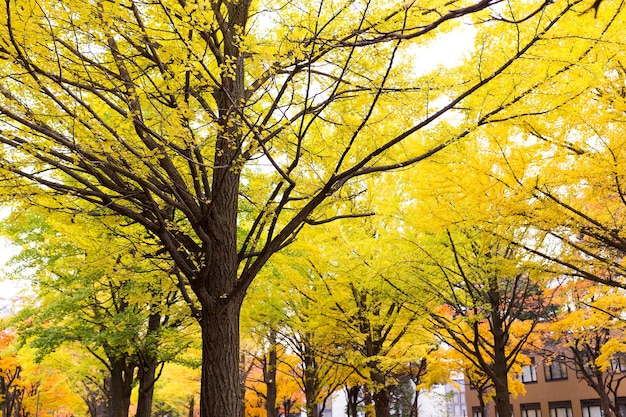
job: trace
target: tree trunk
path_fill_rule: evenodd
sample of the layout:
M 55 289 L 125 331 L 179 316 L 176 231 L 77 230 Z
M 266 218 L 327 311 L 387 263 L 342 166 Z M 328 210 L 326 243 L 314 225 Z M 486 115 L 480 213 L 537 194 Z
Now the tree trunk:
M 139 376 L 138 399 L 136 417 L 151 417 L 152 413 L 152 406 L 154 390 L 154 385 L 156 381 L 156 373 L 159 363 L 156 353 L 159 348 L 159 332 L 161 324 L 161 316 L 158 312 L 150 315 L 148 322 L 147 334 L 146 335 L 147 344 L 144 351 L 142 352 L 141 361 L 139 365 Z
M 508 366 L 506 356 L 506 344 L 508 336 L 503 330 L 504 324 L 500 315 L 499 302 L 501 297 L 497 287 L 497 281 L 489 283 L 493 286 L 489 293 L 489 300 L 492 308 L 491 319 L 493 328 L 494 346 L 493 381 L 495 393 L 494 403 L 498 417 L 512 417 L 512 409 L 510 401 L 510 395 L 508 383 Z
M 125 356 L 114 359 L 110 359 L 111 373 L 110 384 L 108 388 L 108 417 L 128 417 L 129 413 L 130 401 L 132 386 L 134 379 L 134 366 L 127 365 Z
M 494 397 L 496 412 L 499 417 L 512 417 L 512 409 L 510 401 L 510 396 L 508 386 L 508 382 L 506 372 L 504 372 L 504 375 L 501 375 L 502 371 L 498 372 L 496 371 L 496 378 L 494 381 L 495 395 L 495 399 Z
M 412 417 L 418 417 L 419 413 L 419 397 L 420 391 L 421 390 L 417 389 L 413 398 L 413 400 L 409 416 Z
M 605 392 L 603 395 L 599 395 L 600 399 L 601 408 L 603 413 L 603 417 L 615 417 L 615 413 L 611 407 L 612 403 L 610 398 L 609 397 Z
M 156 380 L 156 371 L 158 366 L 158 362 L 157 358 L 150 354 L 148 358 L 144 358 L 142 365 L 140 366 L 139 377 L 138 399 L 136 417 L 151 417 L 152 413 L 152 408 L 154 389 L 154 384 Z
M 277 353 L 276 332 L 271 329 L 269 336 L 270 345 L 268 353 L 264 362 L 264 382 L 266 386 L 266 399 L 265 406 L 267 417 L 278 417 L 278 411 L 276 406 L 277 398 L 277 385 L 276 381 L 277 363 Z
M 386 387 L 382 387 L 375 392 L 373 396 L 375 409 L 375 417 L 391 417 L 390 408 L 390 398 L 389 389 Z
M 368 386 L 364 386 L 364 390 L 363 401 L 365 412 L 365 417 L 376 417 L 375 415 L 375 411 L 373 406 L 373 402 L 372 395 L 370 391 Z
M 356 385 L 351 387 L 346 387 L 347 407 L 347 413 L 348 417 L 357 417 L 358 407 L 358 398 L 360 390 L 360 385 Z
M 291 414 L 291 407 L 296 403 L 289 398 L 285 398 L 283 402 L 282 401 L 283 411 L 283 416 L 285 417 L 289 417 Z
M 189 400 L 188 407 L 188 417 L 194 417 L 195 415 L 195 396 L 191 396 Z
M 88 408 L 88 412 L 91 417 L 108 417 L 108 406 L 106 398 L 108 394 L 103 392 L 99 389 L 95 389 L 90 385 L 83 381 L 82 384 L 84 391 L 81 396 Z M 104 386 L 108 386 L 108 382 L 105 382 Z
M 319 409 L 317 401 L 317 396 L 315 395 L 316 396 L 311 395 L 306 392 L 305 391 L 306 405 L 306 413 L 307 417 L 319 417 Z
M 240 302 L 230 302 L 222 305 L 221 309 L 217 308 L 213 311 L 203 310 L 203 316 L 200 322 L 202 334 L 202 361 L 200 413 L 201 417 L 242 417 L 244 407 L 239 375 L 239 332 Z
M 306 402 L 306 415 L 312 417 L 319 417 L 320 412 L 320 408 L 317 403 L 321 403 L 319 396 L 320 391 L 319 386 L 318 371 L 318 367 L 315 350 L 311 345 L 309 335 L 303 337 L 303 346 L 304 352 L 303 363 L 304 367 L 303 372 L 303 379 L 304 391 Z
M 489 417 L 489 410 L 486 402 L 485 401 L 485 391 L 481 389 L 478 393 L 479 403 L 479 407 L 481 411 L 482 417 Z

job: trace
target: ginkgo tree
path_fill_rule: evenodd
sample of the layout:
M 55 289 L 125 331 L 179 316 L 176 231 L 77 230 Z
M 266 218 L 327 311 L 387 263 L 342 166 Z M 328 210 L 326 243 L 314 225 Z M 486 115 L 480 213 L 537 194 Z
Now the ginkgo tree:
M 612 287 L 625 289 L 626 285 L 623 259 L 626 246 L 625 218 L 626 196 L 624 189 L 624 172 L 626 161 L 624 134 L 626 123 L 626 97 L 623 90 L 626 85 L 626 70 L 623 65 L 625 57 L 617 45 L 610 44 L 604 48 L 606 54 L 614 54 L 603 67 L 594 71 L 596 81 L 591 89 L 577 101 L 567 108 L 567 113 L 561 117 L 558 130 L 549 131 L 546 127 L 546 121 L 541 119 L 526 125 L 527 135 L 542 143 L 540 152 L 553 154 L 554 163 L 542 167 L 536 175 L 518 179 L 520 186 L 534 194 L 534 201 L 530 204 L 533 224 L 545 234 L 545 245 L 534 245 L 528 242 L 518 242 L 523 246 L 561 266 L 575 280 L 584 279 Z
M 333 394 L 343 386 L 351 371 L 340 364 L 343 350 L 335 345 L 336 340 L 328 336 L 320 324 L 325 318 L 319 314 L 320 297 L 325 297 L 319 290 L 320 283 L 316 273 L 311 267 L 311 259 L 319 255 L 318 249 L 308 253 L 303 247 L 311 249 L 311 245 L 304 243 L 291 248 L 276 256 L 264 271 L 262 279 L 256 282 L 250 289 L 248 298 L 244 304 L 242 328 L 247 335 L 244 340 L 252 339 L 260 352 L 258 359 L 263 370 L 264 389 L 268 417 L 277 413 L 276 407 L 270 409 L 277 399 L 277 378 L 278 366 L 283 362 L 283 368 L 288 367 L 291 379 L 298 385 L 304 396 L 304 406 L 307 416 L 317 417 L 323 413 L 326 402 Z M 291 359 L 287 361 L 280 359 L 279 352 L 290 352 Z
M 505 198 L 497 200 L 507 222 L 530 225 L 535 231 L 533 239 L 511 239 L 513 243 L 552 263 L 552 269 L 561 273 L 615 287 L 625 288 L 623 254 L 625 250 L 624 215 L 625 204 L 624 191 L 626 96 L 625 92 L 626 80 L 625 57 L 621 42 L 624 2 L 616 2 L 617 13 L 604 10 L 607 25 L 597 34 L 603 45 L 596 49 L 583 42 L 576 45 L 573 51 L 556 50 L 548 65 L 555 66 L 557 61 L 568 59 L 577 69 L 569 73 L 570 87 L 565 89 L 554 88 L 553 94 L 534 97 L 552 105 L 553 110 L 547 113 L 533 112 L 486 126 L 482 131 L 482 138 L 473 142 L 475 147 L 490 154 L 490 166 L 485 168 L 493 184 L 502 184 Z M 562 39 L 567 36 L 567 28 L 563 27 L 545 39 Z M 582 18 L 591 27 L 598 26 L 599 20 L 588 15 Z M 499 97 L 492 90 L 483 99 Z M 471 99 L 481 99 L 478 94 Z M 480 106 L 470 106 L 467 111 Z
M 448 231 L 439 245 L 433 245 L 423 258 L 417 259 L 415 278 L 411 281 L 419 291 L 423 300 L 415 300 L 424 305 L 431 323 L 430 328 L 449 346 L 459 352 L 482 381 L 492 386 L 496 410 L 500 416 L 511 416 L 510 396 L 519 394 L 521 385 L 516 379 L 516 369 L 519 373 L 524 350 L 532 339 L 538 322 L 548 315 L 551 297 L 549 291 L 544 289 L 540 269 L 525 261 L 513 245 L 489 237 L 484 230 L 470 230 L 461 231 Z
M 523 388 L 517 379 L 517 374 L 524 359 L 524 352 L 536 336 L 536 326 L 554 311 L 551 301 L 553 290 L 548 284 L 557 283 L 559 270 L 553 270 L 551 262 L 524 250 L 510 241 L 534 241 L 538 233 L 518 211 L 519 205 L 528 199 L 528 194 L 518 193 L 503 181 L 496 180 L 501 169 L 492 153 L 498 141 L 485 141 L 477 137 L 453 146 L 459 151 L 445 158 L 445 166 L 438 157 L 425 163 L 431 168 L 432 175 L 419 175 L 414 181 L 420 186 L 404 192 L 412 197 L 405 205 L 402 230 L 398 232 L 395 246 L 405 252 L 404 263 L 412 263 L 412 270 L 402 275 L 395 283 L 402 296 L 413 298 L 413 308 L 421 310 L 430 323 L 426 326 L 444 343 L 464 358 L 462 368 L 479 390 L 481 400 L 493 399 L 499 416 L 511 416 L 510 396 L 519 394 Z
M 313 232 L 324 234 L 316 239 L 307 239 L 315 244 L 299 267 L 300 273 L 292 278 L 295 297 L 303 297 L 298 313 L 307 319 L 310 334 L 315 336 L 312 340 L 324 341 L 328 347 L 313 347 L 319 354 L 327 356 L 352 372 L 351 382 L 357 381 L 367 389 L 364 401 L 366 415 L 382 417 L 391 415 L 393 404 L 392 392 L 398 389 L 400 380 L 408 380 L 412 364 L 422 363 L 433 349 L 434 338 L 425 332 L 421 322 L 422 314 L 407 307 L 407 297 L 398 296 L 393 283 L 408 270 L 402 267 L 403 262 L 398 260 L 392 230 L 397 223 L 382 213 L 388 213 L 391 206 L 385 201 L 361 201 L 362 205 L 380 212 L 380 216 L 363 218 L 348 224 L 338 223 L 321 226 Z M 296 261 L 283 266 L 283 270 L 296 269 Z M 304 243 L 297 243 L 295 247 L 306 247 Z
M 625 324 L 622 316 L 626 305 L 626 297 L 623 290 L 588 280 L 571 278 L 559 293 L 558 302 L 560 306 L 556 319 L 546 330 L 544 336 L 546 340 L 543 350 L 547 360 L 557 358 L 575 371 L 578 379 L 585 383 L 597 393 L 603 416 L 621 417 L 623 412 L 618 401 L 620 387 L 626 379 L 626 353 L 624 336 Z
M 132 388 L 138 382 L 137 417 L 150 416 L 155 382 L 164 362 L 172 360 L 192 343 L 188 333 L 190 321 L 174 285 L 155 262 L 135 256 L 139 250 L 129 247 L 126 237 L 121 239 L 110 232 L 117 219 L 95 218 L 88 216 L 70 216 L 61 212 L 48 213 L 34 208 L 29 211 L 15 211 L 6 218 L 2 232 L 22 247 L 22 251 L 13 258 L 14 274 L 19 277 L 29 277 L 35 296 L 11 320 L 19 330 L 21 339 L 38 349 L 40 358 L 66 344 L 77 344 L 87 351 L 107 369 L 102 383 L 92 384 L 100 389 L 109 416 L 128 416 Z
M 579 25 L 579 13 L 589 8 L 587 0 L 512 2 L 499 0 L 410 2 L 225 0 L 212 2 L 189 0 L 71 2 L 5 0 L 0 20 L 0 164 L 3 192 L 10 198 L 36 200 L 54 210 L 114 213 L 146 229 L 145 238 L 160 246 L 151 255 L 167 258 L 182 294 L 187 294 L 192 314 L 202 326 L 203 350 L 201 417 L 241 416 L 243 404 L 239 387 L 239 311 L 247 289 L 272 255 L 293 241 L 303 226 L 365 214 L 359 211 L 345 211 L 342 202 L 359 194 L 362 177 L 409 166 L 438 153 L 483 126 L 524 114 L 550 112 L 567 93 L 545 103 L 535 97 L 570 84 L 565 75 L 581 60 L 581 49 L 593 49 L 607 19 L 600 13 L 596 25 Z M 437 74 L 417 75 L 411 51 L 454 29 L 465 15 L 486 23 L 482 46 L 471 55 L 472 67 L 441 78 Z M 73 203 L 60 195 L 87 201 L 92 207 Z M 608 4 L 600 9 L 616 16 L 616 5 Z M 528 58 L 539 64 L 529 75 Z M 124 221 L 115 231 L 124 234 Z

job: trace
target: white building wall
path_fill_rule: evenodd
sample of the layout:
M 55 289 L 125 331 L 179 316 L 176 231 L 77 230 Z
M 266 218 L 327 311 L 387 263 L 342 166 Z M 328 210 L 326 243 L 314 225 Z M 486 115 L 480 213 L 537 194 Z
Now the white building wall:
M 455 377 L 451 382 L 444 385 L 437 385 L 429 390 L 421 390 L 418 403 L 418 417 L 467 417 L 463 375 Z M 335 393 L 329 406 L 325 410 L 321 417 L 346 417 L 347 399 L 345 391 L 342 390 Z

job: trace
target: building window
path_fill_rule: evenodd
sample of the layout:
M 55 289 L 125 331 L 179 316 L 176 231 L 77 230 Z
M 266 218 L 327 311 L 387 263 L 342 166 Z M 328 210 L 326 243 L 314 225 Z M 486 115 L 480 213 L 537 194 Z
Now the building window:
M 544 363 L 544 372 L 546 381 L 558 380 L 567 379 L 567 369 L 565 363 L 560 360 L 556 359 L 549 362 Z
M 626 371 L 626 355 L 623 354 L 625 353 L 617 353 L 612 357 L 611 362 L 611 366 L 612 370 L 618 372 L 622 372 Z
M 541 410 L 540 403 L 528 403 L 524 404 L 520 404 L 521 417 L 541 417 Z
M 523 365 L 522 368 L 522 373 L 520 376 L 520 380 L 525 383 L 528 383 L 537 382 L 537 375 L 535 363 L 535 359 L 531 357 L 531 363 L 528 365 Z
M 600 404 L 600 401 L 596 399 L 597 400 L 581 400 L 582 417 L 602 417 L 602 412 Z
M 550 402 L 549 405 L 550 417 L 572 417 L 572 409 L 570 401 L 562 401 L 560 402 Z
M 481 407 L 472 407 L 472 417 L 483 417 L 483 413 Z

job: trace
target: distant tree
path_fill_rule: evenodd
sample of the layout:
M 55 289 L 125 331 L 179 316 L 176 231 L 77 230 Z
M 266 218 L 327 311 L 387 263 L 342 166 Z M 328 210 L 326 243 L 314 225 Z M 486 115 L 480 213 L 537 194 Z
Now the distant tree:
M 578 379 L 584 382 L 597 393 L 603 415 L 611 417 L 623 417 L 618 404 L 619 389 L 626 380 L 626 347 L 624 341 L 626 325 L 622 316 L 626 298 L 622 291 L 604 285 L 578 279 L 570 281 L 562 290 L 559 299 L 561 306 L 555 321 L 545 331 L 544 356 L 547 363 L 554 359 L 564 362 L 575 374 Z
M 344 387 L 345 391 L 347 400 L 346 413 L 348 417 L 358 417 L 359 406 L 362 402 L 360 395 L 362 391 L 360 385 L 347 385 Z
M 324 405 L 334 392 L 342 387 L 350 373 L 349 369 L 340 365 L 342 353 L 333 343 L 335 339 L 329 338 L 320 323 L 321 318 L 318 304 L 320 295 L 315 289 L 320 285 L 319 279 L 311 268 L 312 255 L 290 250 L 278 255 L 267 270 L 263 280 L 252 287 L 247 300 L 244 304 L 242 325 L 248 334 L 246 340 L 252 338 L 260 345 L 261 355 L 257 359 L 264 372 L 264 377 L 268 407 L 275 402 L 276 394 L 269 394 L 276 389 L 276 373 L 282 359 L 275 354 L 279 350 L 288 350 L 297 359 L 282 364 L 290 367 L 290 374 L 305 396 L 305 410 L 308 416 L 317 417 L 324 409 Z
M 413 398 L 416 397 L 416 391 L 411 379 L 408 375 L 402 375 L 397 377 L 397 383 L 390 391 L 390 407 L 392 411 L 391 416 L 396 417 L 408 417 L 411 415 L 413 404 Z
M 78 414 L 83 414 L 85 410 L 80 398 L 77 394 L 69 390 L 68 378 L 60 369 L 53 367 L 54 361 L 39 364 L 35 363 L 34 352 L 22 346 L 17 339 L 14 331 L 6 329 L 0 332 L 0 402 L 2 417 L 24 417 L 33 416 L 38 412 L 39 417 L 51 417 L 59 413 Z M 56 359 L 62 358 L 65 353 L 58 353 Z
M 376 218 L 367 218 L 350 225 L 330 225 L 319 228 L 325 234 L 315 241 L 321 256 L 309 260 L 308 273 L 309 281 L 295 286 L 309 304 L 309 308 L 300 308 L 302 316 L 309 319 L 308 329 L 314 329 L 315 340 L 322 340 L 321 350 L 316 353 L 320 357 L 327 356 L 347 368 L 355 375 L 346 374 L 345 379 L 364 387 L 363 400 L 366 415 L 390 416 L 392 403 L 391 392 L 397 384 L 399 375 L 404 375 L 409 363 L 418 362 L 427 355 L 432 346 L 433 338 L 423 330 L 420 313 L 407 308 L 407 297 L 396 292 L 394 282 L 402 273 L 392 244 L 392 234 L 385 230 L 385 223 Z M 374 243 L 367 241 L 367 237 L 373 239 Z
M 128 416 L 132 387 L 138 382 L 137 417 L 150 417 L 153 394 L 159 368 L 166 361 L 174 359 L 186 346 L 184 334 L 189 322 L 175 304 L 180 300 L 175 286 L 153 261 L 139 257 L 137 249 L 110 231 L 116 226 L 105 218 L 96 219 L 85 216 L 70 216 L 60 212 L 33 211 L 15 211 L 5 220 L 3 234 L 24 248 L 12 261 L 17 275 L 21 277 L 26 273 L 35 294 L 34 301 L 22 309 L 13 320 L 24 340 L 38 349 L 40 358 L 52 352 L 64 343 L 79 342 L 109 371 L 103 384 L 93 383 L 85 385 L 91 412 L 98 410 L 100 401 L 105 400 L 108 416 Z
M 511 385 L 517 380 L 511 371 L 519 364 L 524 349 L 534 336 L 536 326 L 545 316 L 551 303 L 551 293 L 542 286 L 546 281 L 537 265 L 524 260 L 516 247 L 478 227 L 465 230 L 447 231 L 439 244 L 433 244 L 424 249 L 425 257 L 416 261 L 415 284 L 421 297 L 427 301 L 425 305 L 433 331 L 452 348 L 458 351 L 481 376 L 476 382 L 485 387 L 493 386 L 496 411 L 500 417 L 510 417 L 512 412 L 510 397 L 520 389 Z

